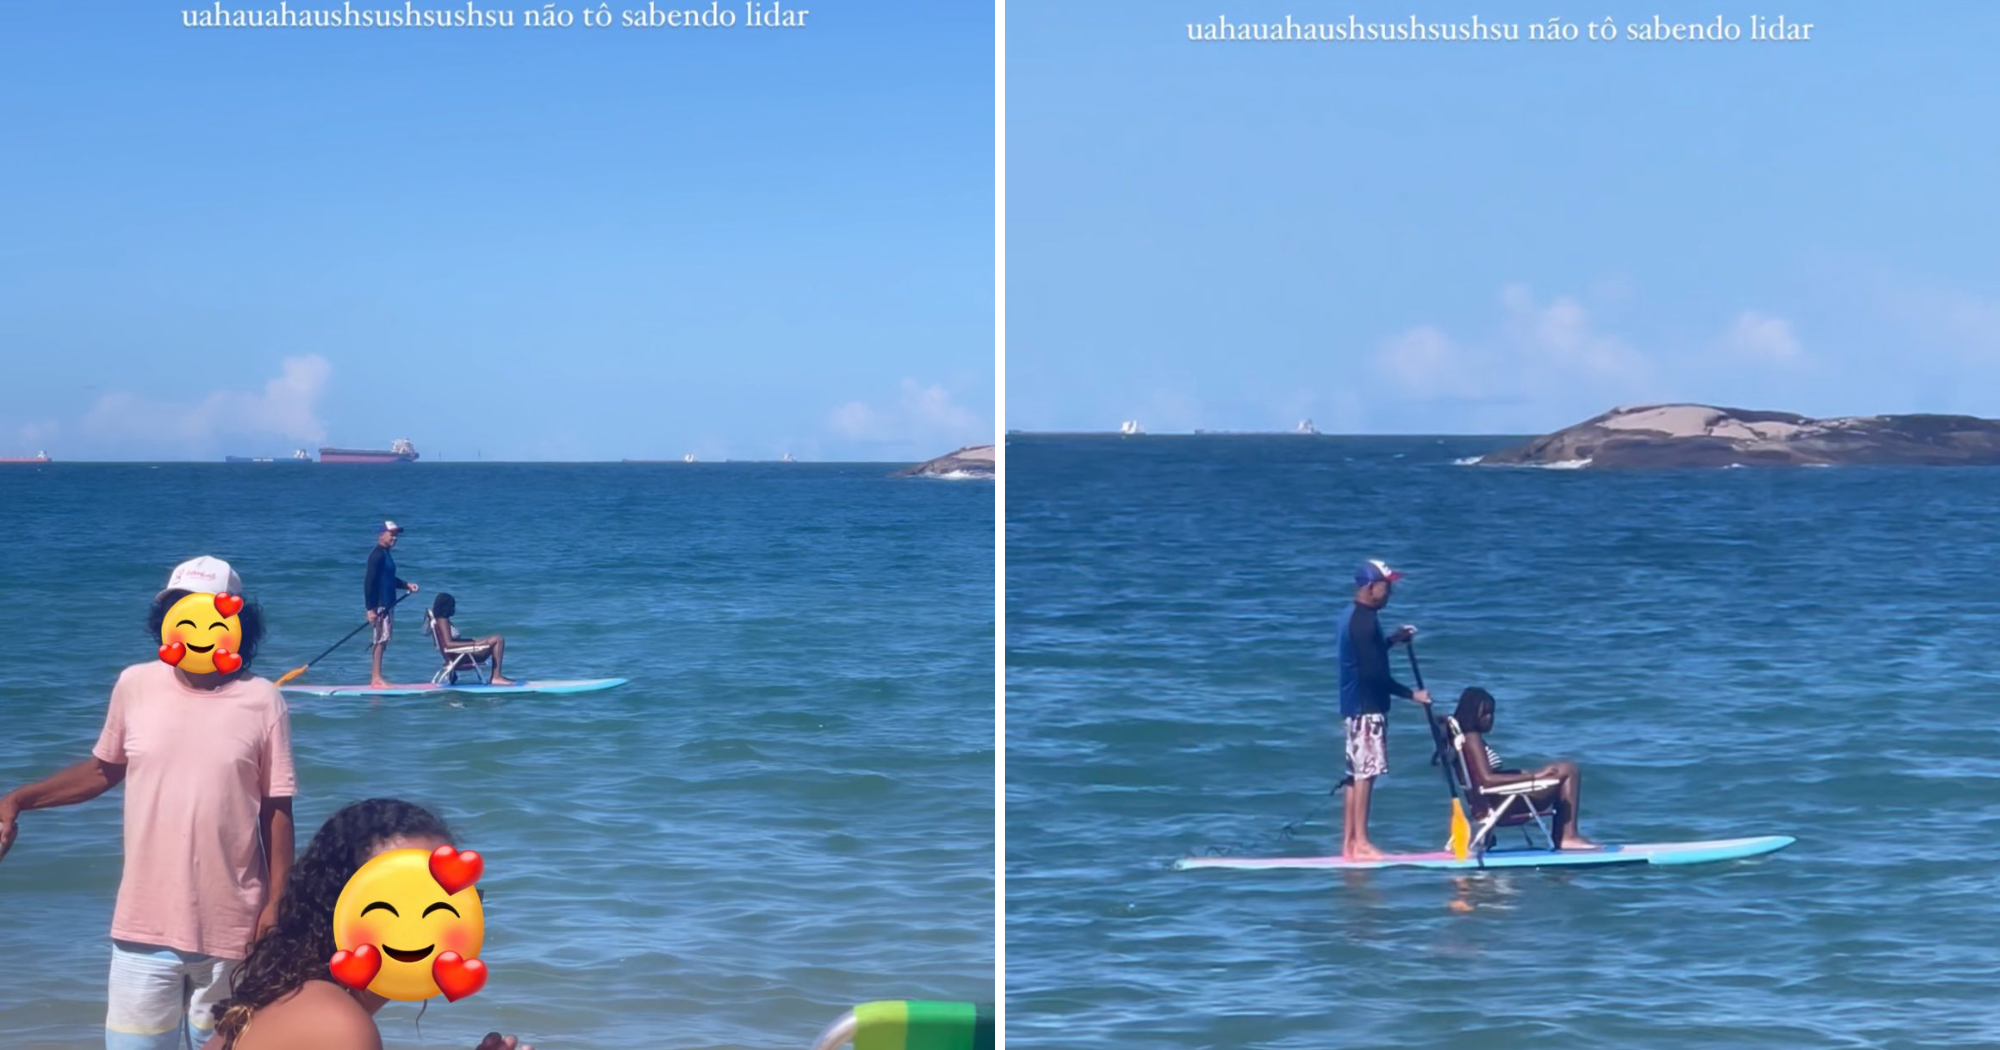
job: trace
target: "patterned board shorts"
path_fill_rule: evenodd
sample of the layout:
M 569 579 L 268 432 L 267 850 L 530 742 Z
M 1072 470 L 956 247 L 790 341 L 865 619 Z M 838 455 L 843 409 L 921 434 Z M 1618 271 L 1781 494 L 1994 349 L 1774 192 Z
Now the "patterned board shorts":
M 379 610 L 372 626 L 372 645 L 388 645 L 392 632 L 393 608 Z
M 1368 713 L 1345 718 L 1345 752 L 1348 777 L 1358 781 L 1383 775 L 1388 772 L 1386 753 L 1386 716 L 1378 713 Z
M 108 1050 L 180 1050 L 189 1045 L 201 1047 L 214 1033 L 213 1004 L 228 997 L 239 961 L 114 939 L 109 974 L 104 1044 Z

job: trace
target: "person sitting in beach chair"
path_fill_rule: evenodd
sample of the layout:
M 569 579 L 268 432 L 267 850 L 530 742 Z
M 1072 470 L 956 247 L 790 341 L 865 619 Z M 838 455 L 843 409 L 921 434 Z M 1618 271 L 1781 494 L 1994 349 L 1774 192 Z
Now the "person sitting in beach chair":
M 456 613 L 455 600 L 448 592 L 436 595 L 431 609 L 426 613 L 426 628 L 444 661 L 444 665 L 433 677 L 433 682 L 440 684 L 454 684 L 460 671 L 469 671 L 477 678 L 481 676 L 480 664 L 490 664 L 491 674 L 488 680 L 492 685 L 514 685 L 513 681 L 503 677 L 504 637 L 496 634 L 474 639 L 466 639 L 459 636 L 449 619 Z
M 1500 827 L 1538 827 L 1551 848 L 1565 850 L 1595 850 L 1599 845 L 1583 837 L 1577 827 L 1580 798 L 1580 771 L 1574 762 L 1561 760 L 1531 772 L 1505 768 L 1500 756 L 1484 739 L 1494 724 L 1495 700 L 1486 690 L 1474 686 L 1463 691 L 1455 712 L 1441 724 L 1453 773 L 1472 812 L 1471 819 L 1476 825 L 1469 840 L 1475 844 L 1490 844 L 1492 831 Z M 1552 831 L 1549 819 L 1556 820 Z

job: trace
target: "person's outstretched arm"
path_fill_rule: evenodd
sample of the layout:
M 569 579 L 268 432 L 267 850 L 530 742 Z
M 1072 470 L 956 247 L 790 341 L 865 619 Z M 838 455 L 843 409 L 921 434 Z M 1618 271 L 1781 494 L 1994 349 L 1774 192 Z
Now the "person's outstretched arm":
M 0 797 L 0 859 L 4 857 L 17 838 L 19 814 L 23 811 L 78 804 L 96 798 L 121 782 L 126 774 L 126 764 L 107 762 L 93 755 L 44 779 L 16 789 Z

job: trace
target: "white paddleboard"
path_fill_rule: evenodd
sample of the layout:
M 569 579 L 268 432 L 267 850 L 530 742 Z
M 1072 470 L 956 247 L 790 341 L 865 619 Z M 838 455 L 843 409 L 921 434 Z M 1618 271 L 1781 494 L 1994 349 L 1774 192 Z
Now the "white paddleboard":
M 1481 857 L 1456 858 L 1448 852 L 1395 854 L 1372 860 L 1349 860 L 1336 856 L 1302 857 L 1191 857 L 1176 861 L 1175 869 L 1218 868 L 1248 870 L 1303 869 L 1326 870 L 1368 870 L 1401 867 L 1457 870 L 1507 868 L 1589 866 L 1627 864 L 1689 865 L 1745 858 L 1774 852 L 1794 843 L 1795 837 L 1781 835 L 1694 842 L 1616 845 L 1590 851 L 1553 851 L 1529 849 L 1490 850 Z
M 378 697 L 420 695 L 439 693 L 463 693 L 501 695 L 524 694 L 572 694 L 599 691 L 625 684 L 628 680 L 621 678 L 518 681 L 510 685 L 490 685 L 473 682 L 450 685 L 428 683 L 410 684 L 392 684 L 379 688 L 367 685 L 286 685 L 282 687 L 284 693 L 328 697 Z

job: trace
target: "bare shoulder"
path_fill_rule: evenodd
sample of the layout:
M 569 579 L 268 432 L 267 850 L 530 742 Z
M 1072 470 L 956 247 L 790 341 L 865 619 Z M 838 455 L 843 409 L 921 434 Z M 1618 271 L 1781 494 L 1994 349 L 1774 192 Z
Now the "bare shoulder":
M 237 1042 L 238 1050 L 382 1050 L 380 1035 L 372 1016 L 341 987 L 330 981 L 307 981 L 295 992 L 258 1011 L 245 1035 Z
M 364 1026 L 372 1036 L 377 1031 L 372 1016 L 344 987 L 327 980 L 309 980 L 304 982 L 290 1000 L 311 1008 L 326 1022 L 336 1018 Z

